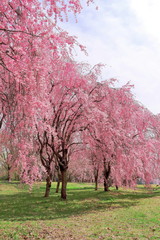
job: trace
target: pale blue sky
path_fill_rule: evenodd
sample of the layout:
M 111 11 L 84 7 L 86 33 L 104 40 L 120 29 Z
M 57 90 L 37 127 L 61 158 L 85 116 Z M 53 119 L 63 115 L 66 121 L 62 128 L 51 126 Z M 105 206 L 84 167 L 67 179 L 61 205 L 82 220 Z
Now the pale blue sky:
M 76 59 L 80 61 L 84 61 L 91 64 L 102 63 L 106 64 L 106 68 L 103 72 L 103 79 L 107 79 L 112 77 L 118 79 L 120 84 L 122 85 L 129 81 L 135 86 L 134 90 L 135 98 L 138 100 L 151 111 L 156 114 L 160 112 L 160 43 L 160 0 L 95 0 L 96 4 L 89 7 L 85 7 L 82 13 L 77 18 L 79 23 L 76 23 L 73 16 L 69 18 L 69 22 L 60 25 L 71 34 L 77 36 L 79 42 L 87 47 L 88 57 L 77 50 L 77 54 Z M 95 10 L 96 5 L 98 4 L 99 10 Z

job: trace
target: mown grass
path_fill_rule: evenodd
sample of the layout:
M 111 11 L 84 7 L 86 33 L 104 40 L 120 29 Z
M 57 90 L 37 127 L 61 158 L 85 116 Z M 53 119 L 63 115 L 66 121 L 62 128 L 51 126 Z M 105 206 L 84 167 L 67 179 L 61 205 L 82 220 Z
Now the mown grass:
M 55 194 L 55 182 L 51 191 L 51 196 L 48 198 L 44 198 L 45 184 L 41 183 L 34 185 L 32 191 L 29 191 L 27 186 L 16 183 L 8 183 L 0 182 L 0 239 L 4 240 L 9 239 L 19 240 L 23 239 L 28 240 L 48 239 L 61 240 L 77 240 L 106 239 L 110 240 L 115 239 L 127 240 L 128 239 L 136 240 L 141 239 L 156 239 L 160 240 L 160 188 L 156 187 L 148 189 L 142 186 L 135 189 L 136 190 L 122 189 L 118 190 L 112 189 L 108 192 L 103 192 L 102 187 L 98 191 L 94 191 L 94 185 L 90 184 L 86 184 L 68 183 L 68 197 L 67 201 L 62 201 L 59 194 Z

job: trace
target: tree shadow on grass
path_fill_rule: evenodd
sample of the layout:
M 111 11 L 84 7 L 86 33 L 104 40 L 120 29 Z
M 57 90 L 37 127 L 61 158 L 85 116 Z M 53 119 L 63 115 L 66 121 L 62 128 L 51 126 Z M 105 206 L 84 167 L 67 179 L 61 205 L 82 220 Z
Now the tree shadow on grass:
M 43 197 L 45 186 L 38 188 L 34 188 L 31 193 L 23 191 L 7 195 L 0 195 L 0 221 L 15 221 L 38 220 L 48 220 L 80 215 L 86 214 L 91 212 L 106 211 L 116 208 L 126 208 L 137 205 L 140 199 L 151 198 L 156 196 L 160 196 L 160 192 L 155 192 L 148 194 L 144 191 L 136 192 L 128 192 L 124 190 L 117 191 L 115 190 L 108 192 L 98 191 L 94 191 L 94 188 L 87 188 L 77 190 L 70 188 L 68 190 L 68 200 L 63 202 L 60 198 L 60 194 L 55 194 L 53 189 L 49 198 L 45 198 Z

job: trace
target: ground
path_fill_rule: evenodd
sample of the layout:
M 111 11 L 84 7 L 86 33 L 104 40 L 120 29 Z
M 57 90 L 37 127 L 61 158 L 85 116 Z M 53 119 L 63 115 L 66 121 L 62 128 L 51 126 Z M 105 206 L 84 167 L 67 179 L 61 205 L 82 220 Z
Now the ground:
M 51 195 L 48 199 L 43 197 L 45 189 L 45 183 L 41 183 L 35 184 L 32 190 L 28 190 L 28 187 L 17 182 L 10 183 L 0 182 L 0 239 L 4 240 L 8 240 L 12 239 L 17 240 L 41 240 L 45 239 L 62 240 L 90 240 L 94 239 L 105 240 L 148 240 L 155 239 L 160 240 L 160 187 L 154 186 L 147 188 L 143 186 L 139 186 L 134 189 L 128 189 L 122 188 L 118 191 L 113 188 L 108 192 L 103 192 L 102 188 L 95 192 L 93 184 L 88 184 L 68 183 L 68 197 L 67 201 L 62 201 L 59 194 L 55 193 L 56 184 L 54 182 L 51 191 Z

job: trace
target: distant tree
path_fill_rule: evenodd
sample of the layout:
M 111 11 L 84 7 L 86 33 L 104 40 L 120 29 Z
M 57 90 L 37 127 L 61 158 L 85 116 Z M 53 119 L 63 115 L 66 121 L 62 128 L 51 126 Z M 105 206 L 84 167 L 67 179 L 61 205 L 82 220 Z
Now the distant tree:
M 152 143 L 151 141 L 145 137 L 147 129 L 152 125 L 153 116 L 150 112 L 135 101 L 130 91 L 131 85 L 126 85 L 121 88 L 117 89 L 112 86 L 112 82 L 104 82 L 102 83 L 97 83 L 91 91 L 90 98 L 92 98 L 92 108 L 89 116 L 90 120 L 90 124 L 88 126 L 88 133 L 86 137 L 91 139 L 92 147 L 98 146 L 101 152 L 101 157 L 96 159 L 102 163 L 104 167 L 103 173 L 104 175 L 104 190 L 107 191 L 112 182 L 117 186 L 123 185 L 124 183 L 131 186 L 136 182 L 137 178 L 141 176 L 147 181 L 152 178 L 148 171 L 148 167 L 152 161 L 149 157 L 147 159 L 146 155 L 151 154 L 150 149 L 148 152 L 145 146 Z

